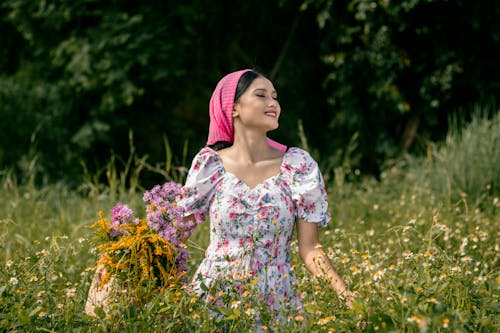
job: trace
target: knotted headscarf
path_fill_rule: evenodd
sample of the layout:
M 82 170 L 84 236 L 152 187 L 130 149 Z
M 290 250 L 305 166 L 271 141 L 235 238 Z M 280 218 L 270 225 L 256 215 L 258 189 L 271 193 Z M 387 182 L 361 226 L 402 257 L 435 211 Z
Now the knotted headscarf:
M 210 121 L 208 138 L 207 142 L 207 146 L 214 144 L 219 141 L 234 142 L 233 109 L 237 85 L 239 80 L 243 74 L 251 70 L 250 68 L 230 73 L 223 77 L 218 83 L 211 97 L 209 107 Z M 267 138 L 269 146 L 284 152 L 286 151 L 287 147 L 269 138 Z

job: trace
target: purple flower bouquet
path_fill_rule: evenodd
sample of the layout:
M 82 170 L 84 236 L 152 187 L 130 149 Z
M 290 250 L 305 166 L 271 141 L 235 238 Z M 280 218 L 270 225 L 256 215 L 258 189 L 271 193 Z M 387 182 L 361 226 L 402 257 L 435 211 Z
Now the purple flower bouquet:
M 187 222 L 183 221 L 183 211 L 176 203 L 176 199 L 182 186 L 174 182 L 167 182 L 161 186 L 157 185 L 144 193 L 143 200 L 146 204 L 146 217 L 142 219 L 137 218 L 132 210 L 126 205 L 118 204 L 112 209 L 110 223 L 100 211 L 100 219 L 92 226 L 98 229 L 98 234 L 100 241 L 98 248 L 100 255 L 97 265 L 97 270 L 90 288 L 85 311 L 90 315 L 94 315 L 97 306 L 107 312 L 111 301 L 111 295 L 119 290 L 127 290 L 127 294 L 132 296 L 139 301 L 143 300 L 153 292 L 160 292 L 166 288 L 178 287 L 186 283 L 185 276 L 188 270 L 188 253 L 182 240 L 187 238 L 196 225 L 191 221 Z

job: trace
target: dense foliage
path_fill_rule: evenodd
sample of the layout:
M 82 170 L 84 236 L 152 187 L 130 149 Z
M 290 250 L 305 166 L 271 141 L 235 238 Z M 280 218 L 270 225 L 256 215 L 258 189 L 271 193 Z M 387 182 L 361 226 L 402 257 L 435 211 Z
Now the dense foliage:
M 207 6 L 205 1 L 98 1 L 90 0 L 56 1 L 4 0 L 0 8 L 0 167 L 15 167 L 24 175 L 41 169 L 48 180 L 79 177 L 82 163 L 93 171 L 101 169 L 112 151 L 120 157 L 129 156 L 128 132 L 133 131 L 137 150 L 154 166 L 164 160 L 163 136 L 167 137 L 176 155 L 181 157 L 185 141 L 189 143 L 187 155 L 191 156 L 204 144 L 208 126 L 207 105 L 212 90 L 222 74 L 244 67 L 255 67 L 274 79 L 284 111 L 280 130 L 271 135 L 292 146 L 300 142 L 298 124 L 302 121 L 311 148 L 326 166 L 337 165 L 346 158 L 361 170 L 377 174 L 386 161 L 407 151 L 421 152 L 428 142 L 445 136 L 449 115 L 460 110 L 467 116 L 473 103 L 492 103 L 500 93 L 498 77 L 500 52 L 500 4 L 496 1 L 470 1 L 420 0 L 386 1 L 348 0 L 218 1 Z

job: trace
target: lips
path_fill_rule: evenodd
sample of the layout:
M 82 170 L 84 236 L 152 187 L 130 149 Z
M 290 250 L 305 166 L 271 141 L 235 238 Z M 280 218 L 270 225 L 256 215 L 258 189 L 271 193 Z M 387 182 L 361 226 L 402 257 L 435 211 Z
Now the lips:
M 270 117 L 277 118 L 277 114 L 278 114 L 276 110 L 267 110 L 266 112 L 265 110 L 265 115 Z

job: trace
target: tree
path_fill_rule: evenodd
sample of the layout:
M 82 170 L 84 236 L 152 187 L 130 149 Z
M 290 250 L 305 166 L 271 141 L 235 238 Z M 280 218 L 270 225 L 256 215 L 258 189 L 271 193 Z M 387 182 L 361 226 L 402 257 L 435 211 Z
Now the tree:
M 499 79 L 492 73 L 498 73 L 498 59 L 500 55 L 500 28 L 496 23 L 500 17 L 500 3 L 493 1 L 475 2 L 471 1 L 417 0 L 398 1 L 338 0 L 312 0 L 303 2 L 303 8 L 316 12 L 318 25 L 322 32 L 321 45 L 324 63 L 329 66 L 330 72 L 324 80 L 332 110 L 329 127 L 333 133 L 339 133 L 347 140 L 354 132 L 359 134 L 359 153 L 362 157 L 363 165 L 373 169 L 381 167 L 386 159 L 395 157 L 410 150 L 414 152 L 424 145 L 415 145 L 415 141 L 438 140 L 446 133 L 447 120 L 452 113 L 476 103 L 489 102 L 500 94 Z

